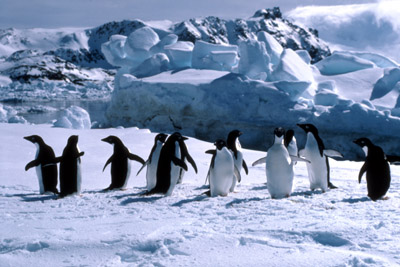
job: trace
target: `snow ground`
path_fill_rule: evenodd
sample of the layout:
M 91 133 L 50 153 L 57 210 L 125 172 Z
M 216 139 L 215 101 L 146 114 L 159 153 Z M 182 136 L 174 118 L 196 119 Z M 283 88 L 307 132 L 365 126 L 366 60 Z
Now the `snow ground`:
M 399 210 L 400 167 L 391 165 L 392 181 L 388 200 L 373 202 L 366 197 L 366 184 L 364 178 L 361 184 L 357 183 L 358 172 L 362 163 L 330 160 L 332 181 L 340 188 L 323 194 L 309 191 L 305 164 L 298 163 L 295 168 L 295 179 L 292 197 L 287 199 L 271 200 L 265 184 L 265 171 L 263 166 L 249 167 L 249 176 L 242 173 L 242 182 L 233 194 L 226 197 L 210 198 L 200 194 L 206 190 L 203 186 L 211 156 L 203 153 L 213 145 L 191 138 L 187 142 L 190 153 L 196 162 L 199 170 L 197 176 L 192 169 L 187 172 L 182 185 L 177 186 L 171 197 L 151 196 L 139 196 L 145 189 L 145 171 L 138 176 L 134 175 L 140 167 L 137 162 L 132 164 L 132 175 L 126 191 L 98 192 L 110 184 L 109 166 L 103 174 L 102 167 L 112 152 L 112 146 L 99 140 L 111 134 L 119 136 L 132 152 L 146 159 L 153 144 L 154 134 L 137 128 L 114 129 L 78 130 L 53 128 L 49 125 L 0 124 L 0 215 L 0 266 L 222 266 L 396 266 L 400 264 L 400 216 Z M 24 171 L 24 166 L 35 156 L 35 147 L 21 137 L 38 133 L 60 155 L 70 134 L 79 134 L 79 147 L 86 153 L 82 158 L 83 170 L 82 195 L 56 200 L 51 196 L 39 195 L 35 170 Z M 249 166 L 255 160 L 264 156 L 264 152 L 244 150 L 244 157 Z

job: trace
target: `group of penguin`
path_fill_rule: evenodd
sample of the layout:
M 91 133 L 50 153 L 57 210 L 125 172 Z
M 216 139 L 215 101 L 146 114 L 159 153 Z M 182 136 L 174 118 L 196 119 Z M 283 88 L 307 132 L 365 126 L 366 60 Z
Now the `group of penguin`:
M 304 149 L 298 151 L 296 140 L 293 129 L 286 131 L 281 127 L 274 129 L 274 143 L 268 150 L 266 156 L 254 162 L 252 166 L 266 164 L 267 188 L 272 198 L 282 198 L 289 197 L 292 191 L 294 173 L 293 168 L 297 161 L 306 162 L 311 190 L 319 189 L 323 192 L 336 188 L 330 181 L 330 171 L 328 157 L 343 157 L 339 152 L 325 148 L 322 140 L 319 136 L 317 128 L 311 124 L 296 124 L 308 134 Z M 149 156 L 146 161 L 131 152 L 118 137 L 112 135 L 101 140 L 114 146 L 114 152 L 104 165 L 103 171 L 111 163 L 111 184 L 104 191 L 119 189 L 125 189 L 131 172 L 130 159 L 142 164 L 138 174 L 147 166 L 146 185 L 147 189 L 144 195 L 159 194 L 170 196 L 177 184 L 181 183 L 189 162 L 197 174 L 197 166 L 190 154 L 184 141 L 189 138 L 182 136 L 178 131 L 169 136 L 163 133 L 157 134 Z M 81 157 L 85 154 L 78 149 L 78 135 L 70 136 L 61 156 L 57 158 L 52 148 L 46 144 L 39 135 L 23 137 L 37 146 L 36 158 L 25 166 L 25 170 L 36 167 L 40 193 L 51 192 L 61 197 L 73 194 L 81 194 Z M 241 181 L 241 168 L 248 174 L 248 168 L 242 153 L 239 138 L 242 133 L 238 130 L 233 130 L 228 135 L 227 140 L 219 139 L 214 142 L 216 148 L 205 152 L 212 155 L 211 161 L 206 179 L 209 183 L 210 190 L 204 193 L 212 197 L 219 196 L 227 196 L 230 192 L 234 192 L 236 184 Z M 361 147 L 367 156 L 365 162 L 360 170 L 358 179 L 360 184 L 362 176 L 366 173 L 368 196 L 374 201 L 384 197 L 390 186 L 391 180 L 389 162 L 399 161 L 400 157 L 385 155 L 381 147 L 375 146 L 368 138 L 360 138 L 353 142 Z M 57 163 L 60 163 L 60 191 L 57 190 Z

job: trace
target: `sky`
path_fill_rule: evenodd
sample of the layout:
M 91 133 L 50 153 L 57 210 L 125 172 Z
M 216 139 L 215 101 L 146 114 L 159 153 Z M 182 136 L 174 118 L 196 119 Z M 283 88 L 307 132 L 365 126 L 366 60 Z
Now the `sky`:
M 191 18 L 208 16 L 212 15 L 227 19 L 230 18 L 247 18 L 253 15 L 255 11 L 265 8 L 271 8 L 278 5 L 283 13 L 298 6 L 317 5 L 334 5 L 377 2 L 377 0 L 257 0 L 202 0 L 198 1 L 192 0 L 70 0 L 66 1 L 50 0 L 0 0 L 0 28 L 49 28 L 72 27 L 90 27 L 97 26 L 110 21 L 116 21 L 138 19 L 146 21 L 153 20 L 163 20 L 167 19 L 176 22 Z

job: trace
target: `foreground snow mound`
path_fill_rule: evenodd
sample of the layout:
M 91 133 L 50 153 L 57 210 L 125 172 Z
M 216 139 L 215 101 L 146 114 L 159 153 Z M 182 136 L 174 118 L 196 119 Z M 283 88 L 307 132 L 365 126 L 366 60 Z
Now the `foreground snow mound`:
M 209 190 L 203 186 L 211 158 L 205 151 L 215 147 L 211 144 L 190 137 L 185 143 L 198 168 L 198 175 L 191 169 L 186 173 L 182 184 L 177 185 L 171 197 L 158 195 L 146 196 L 140 195 L 146 190 L 146 175 L 144 170 L 138 176 L 132 175 L 140 168 L 140 164 L 132 162 L 132 174 L 125 191 L 99 192 L 110 184 L 110 168 L 102 172 L 103 166 L 112 153 L 112 147 L 100 140 L 110 135 L 118 136 L 133 153 L 146 158 L 154 143 L 155 133 L 135 128 L 83 130 L 53 128 L 49 125 L 22 125 L 0 124 L 0 144 L 8 144 L 1 147 L 0 176 L 0 211 L 2 215 L 0 231 L 0 266 L 9 266 L 211 266 L 399 266 L 400 246 L 397 233 L 400 226 L 400 215 L 397 211 L 400 198 L 400 167 L 391 165 L 392 181 L 388 194 L 389 199 L 372 202 L 367 196 L 365 178 L 359 185 L 357 178 L 363 162 L 355 162 L 330 160 L 332 182 L 340 188 L 323 193 L 310 190 L 306 164 L 299 162 L 294 168 L 293 194 L 288 198 L 277 200 L 271 199 L 266 184 L 265 166 L 252 167 L 250 163 L 265 156 L 265 152 L 243 149 L 243 155 L 249 166 L 249 175 L 242 174 L 242 180 L 234 192 L 226 197 L 208 197 L 202 193 Z M 57 199 L 50 195 L 39 195 L 37 178 L 34 170 L 25 171 L 23 167 L 35 157 L 36 147 L 21 137 L 38 133 L 54 150 L 56 155 L 61 155 L 69 135 L 79 135 L 79 147 L 86 153 L 82 158 L 82 195 Z M 268 132 L 268 136 L 273 139 L 273 132 Z
M 347 73 L 356 71 L 368 68 L 373 68 L 375 65 L 371 61 L 367 60 L 351 55 L 345 54 L 347 53 L 334 52 L 332 55 L 316 63 L 315 65 L 319 70 L 321 74 L 326 75 L 335 75 Z
M 73 106 L 61 111 L 59 118 L 54 122 L 53 126 L 56 127 L 72 129 L 90 129 L 91 127 L 91 122 L 90 117 L 87 111 L 82 108 L 76 106 Z

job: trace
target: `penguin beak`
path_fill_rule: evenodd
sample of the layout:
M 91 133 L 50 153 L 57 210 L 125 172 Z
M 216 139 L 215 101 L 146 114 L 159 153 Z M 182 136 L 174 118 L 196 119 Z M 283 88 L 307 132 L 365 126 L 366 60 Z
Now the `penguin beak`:
M 109 143 L 111 143 L 108 137 L 106 138 L 101 139 L 101 141 Z
M 189 138 L 182 136 L 182 140 L 188 140 Z
M 24 138 L 24 139 L 29 141 L 33 143 L 32 137 L 31 136 L 27 136 L 22 138 Z

